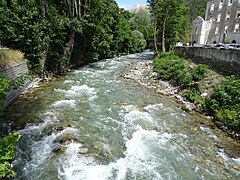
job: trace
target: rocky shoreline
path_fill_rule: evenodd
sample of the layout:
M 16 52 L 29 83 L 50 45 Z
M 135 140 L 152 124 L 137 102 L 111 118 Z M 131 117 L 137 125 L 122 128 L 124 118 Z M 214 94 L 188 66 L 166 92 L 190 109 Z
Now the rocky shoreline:
M 162 95 L 170 96 L 175 97 L 176 100 L 179 105 L 180 108 L 189 112 L 194 113 L 196 112 L 201 116 L 214 122 L 216 126 L 228 134 L 235 139 L 240 140 L 240 133 L 232 130 L 226 126 L 221 122 L 214 120 L 214 118 L 210 116 L 205 115 L 195 104 L 190 102 L 185 99 L 187 98 L 182 97 L 180 91 L 181 93 L 180 88 L 172 85 L 168 82 L 160 80 L 157 77 L 157 73 L 153 71 L 152 60 L 142 60 L 144 61 L 140 61 L 134 62 L 128 65 L 121 73 L 121 77 L 126 80 L 131 81 L 132 85 L 135 86 L 141 86 L 148 89 L 152 90 Z
M 127 80 L 131 80 L 131 81 L 134 86 L 139 85 L 137 86 L 142 86 L 146 88 L 154 90 L 157 93 L 168 96 L 172 96 L 176 98 L 177 102 L 186 110 L 188 111 L 192 111 L 197 107 L 192 103 L 186 101 L 186 99 L 179 95 L 179 87 L 174 86 L 172 85 L 168 82 L 160 80 L 157 79 L 157 73 L 153 71 L 152 60 L 143 60 L 145 61 L 140 61 L 129 64 L 122 72 L 120 76 Z

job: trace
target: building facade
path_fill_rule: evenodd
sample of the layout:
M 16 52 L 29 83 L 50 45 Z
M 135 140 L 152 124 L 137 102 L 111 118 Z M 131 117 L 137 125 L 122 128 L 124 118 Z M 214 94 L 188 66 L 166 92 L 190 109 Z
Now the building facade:
M 240 0 L 208 0 L 206 8 L 205 19 L 201 18 L 200 16 L 195 19 L 192 26 L 191 38 L 191 42 L 198 44 L 202 44 L 223 43 L 235 43 L 240 44 Z

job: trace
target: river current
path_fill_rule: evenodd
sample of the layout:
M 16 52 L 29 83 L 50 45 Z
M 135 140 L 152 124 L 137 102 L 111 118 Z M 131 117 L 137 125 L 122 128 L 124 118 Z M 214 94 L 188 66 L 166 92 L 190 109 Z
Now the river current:
M 152 56 L 151 51 L 139 54 L 123 56 L 94 63 L 69 73 L 65 76 L 56 79 L 47 83 L 31 93 L 25 95 L 17 100 L 7 111 L 9 119 L 21 122 L 28 122 L 27 127 L 18 131 L 22 136 L 17 149 L 17 157 L 13 162 L 17 175 L 15 179 L 22 180 L 53 180 L 57 179 L 64 180 L 147 180 L 174 179 L 178 180 L 217 179 L 240 179 L 240 157 L 229 157 L 226 152 L 225 141 L 231 141 L 226 137 L 222 136 L 218 131 L 210 128 L 202 122 L 206 121 L 198 116 L 191 115 L 179 108 L 173 98 L 162 96 L 151 91 L 140 87 L 135 87 L 130 83 L 123 80 L 120 76 L 120 71 L 131 62 L 142 60 Z

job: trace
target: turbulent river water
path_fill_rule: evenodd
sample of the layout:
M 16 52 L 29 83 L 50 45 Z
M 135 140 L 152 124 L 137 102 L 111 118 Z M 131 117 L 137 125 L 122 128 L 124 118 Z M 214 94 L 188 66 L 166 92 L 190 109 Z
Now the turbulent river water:
M 13 163 L 17 174 L 15 179 L 28 180 L 110 180 L 126 180 L 181 179 L 185 180 L 204 179 L 240 179 L 239 171 L 240 157 L 229 157 L 226 152 L 227 148 L 223 143 L 234 141 L 229 138 L 221 135 L 219 131 L 209 128 L 200 117 L 191 115 L 180 109 L 172 98 L 159 95 L 149 90 L 140 87 L 136 87 L 120 78 L 120 71 L 131 62 L 147 59 L 153 56 L 151 52 L 140 53 L 106 60 L 89 65 L 69 73 L 65 76 L 51 81 L 32 92 L 25 95 L 14 103 L 7 111 L 7 119 L 28 122 L 27 126 L 19 131 L 22 136 L 18 146 L 18 154 Z

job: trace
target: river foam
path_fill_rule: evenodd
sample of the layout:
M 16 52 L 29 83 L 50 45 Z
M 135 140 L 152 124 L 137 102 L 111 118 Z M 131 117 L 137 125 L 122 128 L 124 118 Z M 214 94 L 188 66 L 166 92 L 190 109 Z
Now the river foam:
M 126 141 L 126 146 L 125 157 L 117 160 L 106 165 L 101 165 L 95 160 L 93 156 L 88 157 L 82 156 L 78 154 L 78 149 L 80 146 L 76 144 L 70 144 L 68 148 L 64 157 L 60 161 L 62 162 L 59 164 L 65 164 L 61 167 L 59 167 L 59 179 L 83 179 L 90 180 L 95 179 L 102 180 L 106 180 L 110 178 L 119 179 L 119 180 L 132 178 L 135 179 L 138 177 L 144 177 L 148 179 L 163 179 L 161 175 L 158 170 L 159 162 L 162 161 L 163 165 L 165 160 L 157 159 L 153 159 L 153 158 L 157 152 L 154 151 L 155 147 L 157 146 L 166 144 L 171 138 L 171 134 L 159 134 L 158 132 L 145 130 L 139 126 L 135 129 L 139 129 L 133 133 L 132 138 Z

